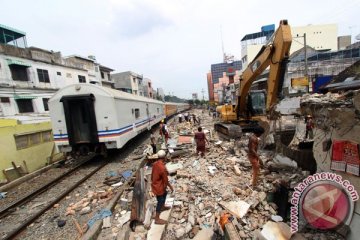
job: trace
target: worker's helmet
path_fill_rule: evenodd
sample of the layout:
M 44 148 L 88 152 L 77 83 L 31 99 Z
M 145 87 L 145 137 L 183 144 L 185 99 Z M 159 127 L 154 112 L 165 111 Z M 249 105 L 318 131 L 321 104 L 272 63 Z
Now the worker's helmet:
M 164 158 L 166 156 L 166 152 L 163 150 L 159 150 L 157 154 L 159 158 Z
M 164 123 L 164 120 L 161 120 L 161 123 Z
M 307 118 L 312 118 L 312 116 L 311 115 L 307 115 Z

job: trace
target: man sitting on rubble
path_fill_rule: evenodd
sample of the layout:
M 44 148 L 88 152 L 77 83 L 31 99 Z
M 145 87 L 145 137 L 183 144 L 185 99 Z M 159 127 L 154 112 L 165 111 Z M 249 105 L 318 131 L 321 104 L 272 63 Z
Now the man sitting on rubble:
M 165 207 L 165 203 L 167 194 L 167 187 L 168 185 L 171 190 L 173 193 L 173 188 L 169 182 L 168 179 L 168 174 L 167 170 L 165 166 L 165 159 L 166 153 L 164 150 L 160 150 L 157 154 L 158 156 L 158 160 L 153 164 L 152 169 L 151 181 L 152 181 L 151 185 L 152 191 L 156 196 L 157 200 L 156 213 L 155 220 L 155 224 L 164 224 L 168 223 L 164 220 L 160 219 L 160 215 L 161 211 L 164 211 L 170 209 L 169 207 Z
M 198 155 L 200 151 L 202 157 L 204 157 L 205 153 L 205 146 L 207 141 L 209 143 L 204 132 L 202 132 L 202 128 L 200 127 L 198 127 L 198 132 L 196 132 L 194 137 L 196 144 L 196 151 L 197 155 Z
M 252 165 L 253 174 L 252 175 L 252 187 L 256 187 L 257 183 L 260 166 L 260 164 L 263 165 L 258 153 L 257 153 L 259 142 L 259 137 L 264 133 L 264 129 L 260 127 L 258 127 L 254 129 L 254 133 L 250 135 L 249 139 L 248 148 L 248 158 Z

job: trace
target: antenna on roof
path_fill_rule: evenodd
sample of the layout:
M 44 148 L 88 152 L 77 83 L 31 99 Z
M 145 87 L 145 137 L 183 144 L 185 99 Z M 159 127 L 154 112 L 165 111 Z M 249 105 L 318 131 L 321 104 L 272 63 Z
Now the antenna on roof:
M 223 35 L 222 32 L 222 25 L 220 25 L 220 33 L 221 39 L 222 49 L 223 57 L 223 61 L 226 62 L 226 55 L 224 49 Z

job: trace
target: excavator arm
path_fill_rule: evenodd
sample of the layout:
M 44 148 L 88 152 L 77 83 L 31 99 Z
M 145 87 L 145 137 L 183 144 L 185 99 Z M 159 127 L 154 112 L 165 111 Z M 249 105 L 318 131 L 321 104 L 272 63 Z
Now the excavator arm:
M 215 124 L 215 130 L 222 133 L 226 136 L 232 138 L 237 138 L 241 136 L 241 132 L 249 131 L 259 124 L 255 117 L 250 119 L 246 117 L 247 105 L 253 101 L 246 102 L 250 91 L 251 86 L 254 81 L 266 68 L 270 66 L 269 77 L 267 81 L 266 104 L 266 113 L 277 103 L 282 87 L 290 50 L 292 39 L 290 26 L 288 25 L 287 20 L 281 20 L 279 26 L 269 44 L 262 47 L 262 48 L 255 58 L 244 71 L 240 77 L 240 85 L 236 105 L 225 105 L 217 107 L 217 111 L 221 114 L 221 122 Z
M 246 99 L 253 81 L 270 65 L 269 76 L 267 83 L 267 91 L 266 110 L 268 111 L 277 101 L 281 92 L 285 72 L 290 50 L 292 39 L 290 26 L 288 25 L 287 20 L 282 20 L 279 27 L 274 34 L 272 43 L 264 46 L 262 48 L 255 58 L 244 71 L 240 79 L 240 83 L 239 92 L 235 109 L 238 117 L 246 115 Z

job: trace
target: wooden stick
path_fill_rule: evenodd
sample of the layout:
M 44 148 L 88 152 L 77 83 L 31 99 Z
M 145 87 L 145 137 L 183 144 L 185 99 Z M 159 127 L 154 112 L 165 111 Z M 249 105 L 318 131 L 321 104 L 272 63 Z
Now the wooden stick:
M 78 232 L 79 232 L 81 238 L 83 235 L 83 231 L 79 224 L 73 216 L 72 219 L 76 227 Z

